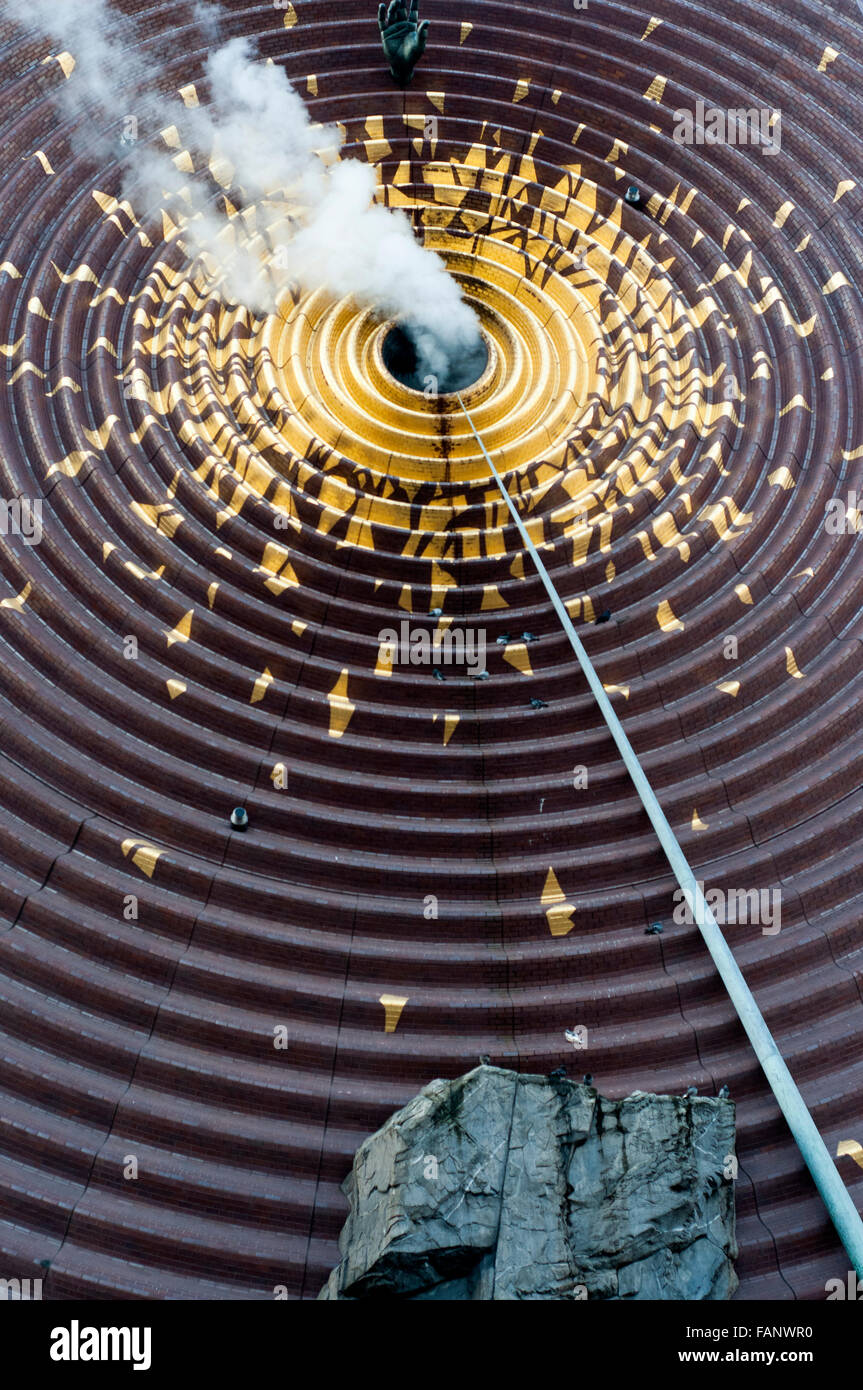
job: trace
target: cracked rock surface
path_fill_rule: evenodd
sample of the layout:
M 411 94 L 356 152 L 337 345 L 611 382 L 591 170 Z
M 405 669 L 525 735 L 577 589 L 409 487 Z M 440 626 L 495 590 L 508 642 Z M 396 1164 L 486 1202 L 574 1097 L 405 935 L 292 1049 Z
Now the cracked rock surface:
M 322 1300 L 385 1297 L 456 1300 L 575 1299 L 725 1300 L 736 1290 L 734 1186 L 725 1176 L 734 1153 L 735 1107 L 730 1099 L 662 1096 L 638 1092 L 620 1101 L 609 1101 L 584 1084 L 483 1066 L 454 1081 L 434 1080 L 360 1147 L 343 1188 L 351 1208 L 340 1238 L 341 1261 L 319 1296 Z

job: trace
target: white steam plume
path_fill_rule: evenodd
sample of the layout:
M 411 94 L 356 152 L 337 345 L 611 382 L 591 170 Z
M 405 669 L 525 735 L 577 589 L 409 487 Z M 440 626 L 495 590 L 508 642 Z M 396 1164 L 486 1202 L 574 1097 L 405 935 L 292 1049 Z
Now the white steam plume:
M 372 167 L 354 160 L 339 160 L 340 135 L 335 128 L 312 125 L 307 109 L 280 67 L 255 61 L 249 39 L 235 38 L 209 54 L 205 69 L 211 92 L 211 105 L 189 108 L 158 95 L 152 75 L 145 84 L 142 59 L 131 52 L 130 20 L 122 15 L 118 32 L 115 11 L 103 0 L 6 0 L 6 10 L 21 26 L 37 25 L 72 51 L 77 67 L 61 92 L 67 109 L 99 105 L 108 125 L 132 109 L 156 118 L 157 129 L 176 124 L 198 167 L 214 158 L 232 168 L 231 182 L 256 209 L 258 234 L 250 236 L 243 219 L 219 211 L 210 184 L 179 172 L 167 150 L 141 144 L 128 151 L 123 196 L 145 199 L 148 208 L 175 200 L 183 215 L 183 239 L 221 280 L 228 295 L 261 315 L 275 311 L 280 294 L 292 283 L 307 291 L 322 288 L 405 321 L 417 347 L 419 371 L 445 379 L 451 364 L 478 342 L 478 323 L 440 258 L 417 243 L 407 216 L 375 203 L 376 178 Z M 199 0 L 190 13 L 212 34 L 220 11 L 215 7 L 202 10 Z
M 212 147 L 235 167 L 237 181 L 253 201 L 273 196 L 273 190 L 289 191 L 291 206 L 298 204 L 296 230 L 282 227 L 287 275 L 306 290 L 323 287 L 337 296 L 349 296 L 409 323 L 423 365 L 436 377 L 446 376 L 449 361 L 478 340 L 478 323 L 440 257 L 419 245 L 406 215 L 374 203 L 376 180 L 372 167 L 351 159 L 333 163 L 341 142 L 334 127 L 313 127 L 305 106 L 280 68 L 254 62 L 249 41 L 238 37 L 211 54 L 206 67 L 212 93 L 210 106 L 190 112 L 198 144 Z M 268 226 L 275 240 L 285 213 L 276 209 Z

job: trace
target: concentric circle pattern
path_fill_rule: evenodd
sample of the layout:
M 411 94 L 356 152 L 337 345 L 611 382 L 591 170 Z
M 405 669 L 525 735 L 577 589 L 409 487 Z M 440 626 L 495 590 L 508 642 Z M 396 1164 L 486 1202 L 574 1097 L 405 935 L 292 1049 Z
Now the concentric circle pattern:
M 267 319 L 227 300 L 212 267 L 189 256 L 181 220 L 123 199 L 120 160 L 100 155 L 60 97 L 75 70 L 46 38 L 3 22 L 0 466 L 4 498 L 42 502 L 41 540 L 10 525 L 0 541 L 0 976 L 4 1065 L 0 1106 L 0 1275 L 28 1277 L 46 1260 L 46 1297 L 314 1298 L 334 1263 L 347 1205 L 339 1189 L 359 1142 L 433 1077 L 461 1075 L 483 1054 L 522 1071 L 591 1071 L 604 1094 L 729 1087 L 739 1106 L 739 1298 L 817 1299 L 848 1264 L 694 925 L 676 919 L 673 877 L 456 400 L 406 389 L 383 366 L 381 318 L 323 291 L 285 296 Z M 246 33 L 286 71 L 318 121 L 342 123 L 345 156 L 374 164 L 382 202 L 402 210 L 459 281 L 487 336 L 489 367 L 464 396 L 690 860 L 710 888 L 759 897 L 760 919 L 727 923 L 726 935 L 826 1141 L 859 1201 L 861 1006 L 863 568 L 855 530 L 827 526 L 831 498 L 853 522 L 863 486 L 860 107 L 863 31 L 855 3 L 618 4 L 424 0 L 431 42 L 407 92 L 394 88 L 380 50 L 373 4 L 231 5 L 223 34 Z M 182 2 L 136 5 L 140 50 L 164 90 L 207 104 L 206 40 Z M 771 144 L 677 144 L 675 111 L 764 107 Z M 473 635 L 489 678 L 392 659 L 405 630 Z M 245 242 L 264 237 L 241 187 L 211 185 Z M 231 807 L 247 807 L 249 831 L 230 830 Z M 563 1031 L 586 1028 L 587 1050 L 573 1051 Z

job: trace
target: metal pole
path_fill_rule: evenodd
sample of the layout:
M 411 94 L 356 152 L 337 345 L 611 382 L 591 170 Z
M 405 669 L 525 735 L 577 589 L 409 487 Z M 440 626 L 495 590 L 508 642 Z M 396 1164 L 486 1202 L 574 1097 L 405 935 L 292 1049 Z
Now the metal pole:
M 720 929 L 679 844 L 529 534 L 458 392 L 459 402 L 576 655 L 678 883 L 685 896 L 713 960 L 778 1103 L 858 1277 L 863 1278 L 863 1222 Z

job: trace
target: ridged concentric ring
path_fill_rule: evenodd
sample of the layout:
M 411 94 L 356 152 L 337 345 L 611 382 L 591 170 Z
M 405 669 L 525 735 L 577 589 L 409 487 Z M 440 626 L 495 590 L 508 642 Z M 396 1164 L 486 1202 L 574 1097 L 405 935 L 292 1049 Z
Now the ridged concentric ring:
M 694 926 L 674 922 L 673 879 L 457 403 L 403 388 L 382 366 L 383 323 L 370 309 L 317 292 L 290 297 L 265 319 L 227 301 L 210 265 L 192 262 L 177 213 L 123 203 L 119 163 L 86 150 L 85 126 L 56 101 L 71 66 L 46 40 L 2 26 L 4 148 L 0 296 L 2 495 L 43 501 L 42 542 L 8 534 L 0 547 L 0 970 L 5 1061 L 0 1109 L 0 1274 L 28 1276 L 47 1259 L 46 1297 L 314 1297 L 334 1262 L 345 1206 L 339 1187 L 358 1142 L 435 1075 L 457 1076 L 483 1055 L 523 1070 L 591 1071 L 606 1094 L 729 1085 L 738 1102 L 740 1297 L 816 1298 L 847 1265 Z M 490 346 L 489 370 L 463 396 L 585 641 L 687 855 L 712 887 L 782 893 L 781 932 L 729 924 L 729 942 L 832 1151 L 860 1139 L 860 562 L 856 535 L 829 532 L 824 508 L 862 483 L 858 95 L 863 42 L 854 4 L 738 3 L 724 10 L 663 0 L 652 18 L 608 1 L 589 9 L 427 1 L 431 43 L 407 94 L 390 85 L 372 12 L 246 5 L 227 22 L 285 68 L 319 120 L 343 123 L 346 155 L 375 164 L 382 202 L 404 209 L 475 305 Z M 206 103 L 205 36 L 189 25 L 185 5 L 141 6 L 140 55 L 173 88 Z M 782 110 L 782 148 L 676 145 L 674 111 L 706 104 Z M 383 632 L 410 629 L 483 632 L 488 681 L 393 662 Z M 212 185 L 238 240 L 260 236 L 242 189 Z M 563 1030 L 586 1026 L 588 1051 L 572 1053 Z M 249 832 L 228 829 L 232 806 L 248 807 Z M 630 181 L 643 189 L 645 212 L 623 204 Z M 854 1159 L 839 1168 L 859 1193 Z

